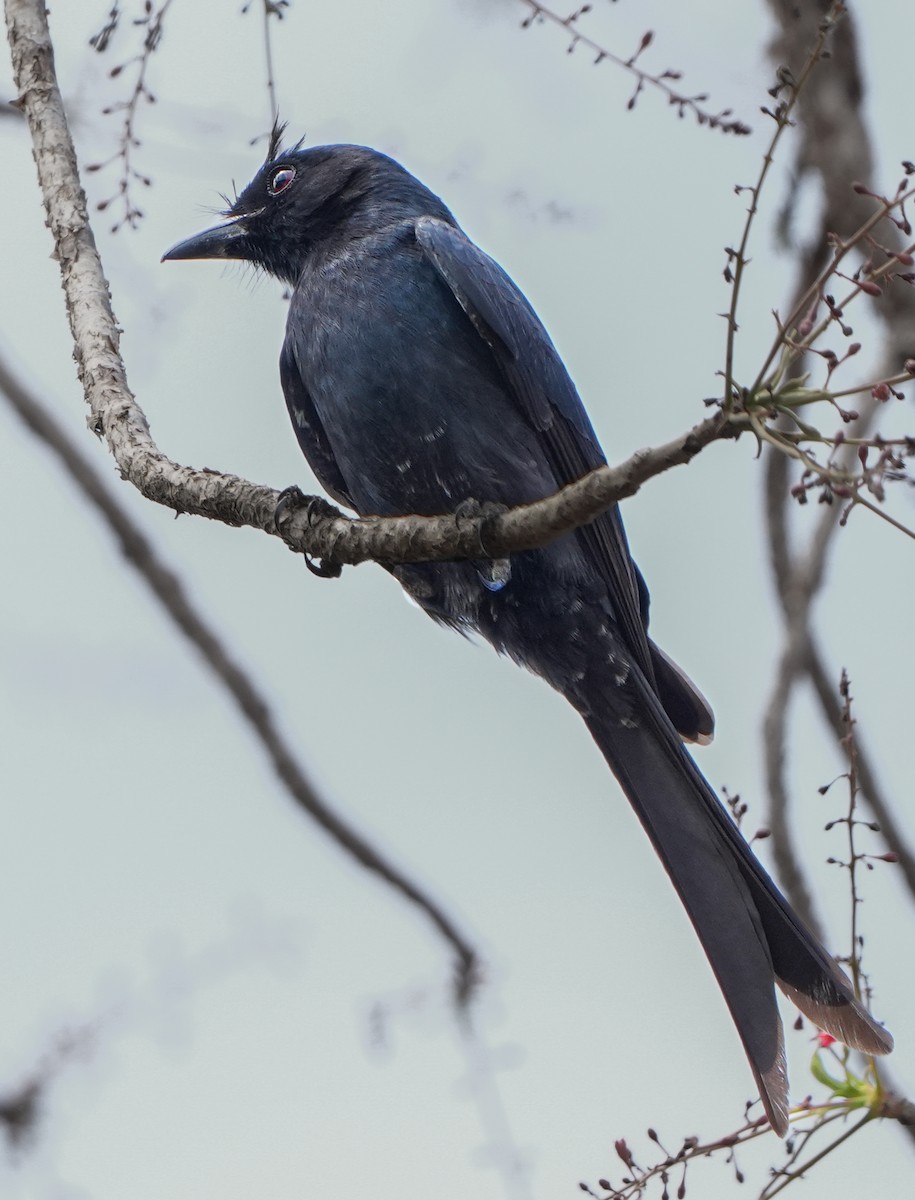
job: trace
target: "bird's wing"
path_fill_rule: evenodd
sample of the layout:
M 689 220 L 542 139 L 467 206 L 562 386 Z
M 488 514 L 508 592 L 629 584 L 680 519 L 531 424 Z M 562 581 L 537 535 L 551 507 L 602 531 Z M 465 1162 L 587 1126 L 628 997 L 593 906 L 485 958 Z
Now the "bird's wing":
M 415 221 L 416 240 L 457 300 L 483 341 L 490 347 L 510 393 L 525 419 L 539 433 L 544 453 L 558 482 L 563 485 L 578 479 L 606 461 L 579 395 L 560 357 L 533 308 L 502 268 L 468 239 L 459 228 L 437 218 L 423 217 Z M 688 740 L 708 742 L 713 736 L 714 718 L 710 706 L 689 678 L 648 638 L 648 591 L 631 557 L 617 505 L 576 532 L 605 585 L 621 635 L 645 675 L 656 689 L 677 730 Z
M 347 487 L 328 438 L 299 370 L 290 336 L 288 333 L 280 355 L 280 379 L 290 417 L 301 448 L 320 483 L 334 499 L 350 508 L 356 507 L 348 492 Z
M 578 393 L 547 333 L 528 301 L 500 266 L 479 249 L 458 228 L 436 218 L 419 218 L 415 225 L 417 241 L 495 357 L 511 395 L 525 419 L 538 431 L 544 453 L 557 480 L 562 486 L 576 480 L 606 461 Z M 647 636 L 647 592 L 640 588 L 616 505 L 611 510 L 577 532 L 607 587 L 617 622 L 628 647 L 649 679 L 655 678 Z

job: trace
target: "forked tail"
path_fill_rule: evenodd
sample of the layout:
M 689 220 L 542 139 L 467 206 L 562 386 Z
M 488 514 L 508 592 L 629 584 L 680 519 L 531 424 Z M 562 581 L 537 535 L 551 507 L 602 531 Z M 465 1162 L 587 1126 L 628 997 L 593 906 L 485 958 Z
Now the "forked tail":
M 653 692 L 636 669 L 626 681 L 630 702 L 634 689 L 638 703 L 621 719 L 618 703 L 591 705 L 585 720 L 596 742 L 632 804 L 666 868 L 703 945 L 742 1040 L 769 1120 L 779 1135 L 788 1127 L 788 1091 L 782 1026 L 775 999 L 774 982 L 811 1021 L 846 1044 L 869 1054 L 887 1054 L 893 1047 L 892 1036 L 874 1020 L 856 998 L 849 980 L 798 918 L 759 863 L 675 733 Z

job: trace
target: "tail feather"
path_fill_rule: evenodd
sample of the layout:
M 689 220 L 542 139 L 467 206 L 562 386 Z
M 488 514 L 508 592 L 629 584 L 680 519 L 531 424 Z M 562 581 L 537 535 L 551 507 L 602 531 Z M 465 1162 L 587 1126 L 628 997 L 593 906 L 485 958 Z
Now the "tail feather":
M 775 997 L 774 982 L 819 1027 L 851 1046 L 872 1054 L 885 1054 L 893 1047 L 892 1038 L 857 1001 L 849 980 L 801 922 L 769 878 L 687 752 L 648 683 L 633 669 L 626 680 L 627 708 L 622 713 L 618 692 L 586 707 L 587 726 L 633 806 L 673 882 L 708 957 L 745 1048 L 769 1120 L 779 1135 L 787 1132 L 788 1091 L 782 1026 Z
M 775 983 L 817 1025 L 849 1045 L 870 1054 L 888 1053 L 893 1040 L 856 999 L 851 983 L 786 902 L 753 853 L 683 745 L 682 735 L 708 741 L 713 724 L 708 704 L 678 668 L 649 643 L 649 653 L 658 690 L 646 678 L 622 636 L 605 596 L 544 584 L 541 559 L 518 555 L 513 561 L 513 589 L 501 594 L 492 624 L 480 621 L 479 628 L 496 646 L 545 679 L 578 710 L 643 825 L 675 887 L 707 955 L 745 1049 L 772 1128 L 784 1135 L 788 1125 L 788 1094 L 783 1031 L 776 1000 Z
M 883 1055 L 891 1052 L 894 1045 L 892 1035 L 870 1015 L 856 997 L 850 980 L 800 920 L 784 899 L 756 859 L 748 853 L 748 868 L 752 873 L 751 888 L 772 951 L 776 982 L 784 994 L 815 1024 L 846 1044 L 866 1054 Z M 740 839 L 741 848 L 747 845 Z

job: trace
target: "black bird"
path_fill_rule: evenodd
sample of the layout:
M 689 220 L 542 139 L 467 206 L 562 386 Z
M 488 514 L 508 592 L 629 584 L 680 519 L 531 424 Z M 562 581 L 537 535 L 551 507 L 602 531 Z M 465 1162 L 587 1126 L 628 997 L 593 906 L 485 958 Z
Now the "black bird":
M 282 150 L 276 128 L 265 164 L 228 210 L 224 222 L 172 247 L 164 259 L 244 259 L 293 287 L 280 366 L 281 386 L 301 449 L 331 497 L 360 514 L 439 514 L 486 502 L 510 506 L 547 496 L 606 461 L 570 376 L 532 307 L 502 269 L 467 238 L 444 203 L 395 161 L 369 148 L 346 144 Z M 638 815 L 686 908 L 730 1008 L 773 1128 L 785 1134 L 788 1108 L 784 1045 L 773 982 L 817 1025 L 866 1054 L 887 1054 L 894 1042 L 856 1000 L 849 981 L 797 917 L 748 847 L 682 743 L 710 740 L 713 719 L 705 701 L 683 674 L 648 638 L 648 591 L 632 559 L 616 507 L 595 521 L 539 550 L 514 554 L 509 560 L 392 565 L 388 569 L 431 617 L 458 630 L 473 631 L 547 681 L 577 709 Z

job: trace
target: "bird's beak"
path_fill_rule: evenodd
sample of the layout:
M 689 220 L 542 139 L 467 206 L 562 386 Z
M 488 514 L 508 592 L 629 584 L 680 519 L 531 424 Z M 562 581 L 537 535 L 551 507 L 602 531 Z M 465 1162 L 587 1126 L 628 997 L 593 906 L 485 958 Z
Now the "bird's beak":
M 161 261 L 217 258 L 232 259 L 239 259 L 247 257 L 241 251 L 240 243 L 247 233 L 244 221 L 253 214 L 243 214 L 232 218 L 222 224 L 204 231 L 174 245 L 163 254 Z

